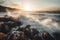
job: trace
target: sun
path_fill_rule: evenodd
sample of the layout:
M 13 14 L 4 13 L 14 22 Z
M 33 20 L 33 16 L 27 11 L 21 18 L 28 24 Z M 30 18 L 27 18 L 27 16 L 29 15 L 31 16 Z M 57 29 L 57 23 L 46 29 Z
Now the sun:
M 32 9 L 31 8 L 29 5 L 25 5 L 23 8 L 23 9 L 28 11 Z
M 22 8 L 24 11 L 31 11 L 32 9 L 32 5 L 28 3 L 27 3 L 23 5 Z

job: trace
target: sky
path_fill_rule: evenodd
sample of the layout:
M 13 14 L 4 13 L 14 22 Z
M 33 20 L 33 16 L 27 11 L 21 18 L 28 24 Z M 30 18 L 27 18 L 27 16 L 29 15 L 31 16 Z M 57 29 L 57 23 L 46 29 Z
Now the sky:
M 20 9 L 24 9 L 29 10 L 27 9 L 32 10 L 42 10 L 48 8 L 60 8 L 60 7 L 59 3 L 60 5 L 60 0 L 0 0 L 0 5 L 8 6 L 11 7 Z

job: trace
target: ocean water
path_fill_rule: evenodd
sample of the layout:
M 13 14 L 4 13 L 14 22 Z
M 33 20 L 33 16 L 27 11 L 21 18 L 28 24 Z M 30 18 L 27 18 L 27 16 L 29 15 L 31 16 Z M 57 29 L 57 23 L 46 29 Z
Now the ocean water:
M 57 31 L 60 32 L 60 14 L 58 13 L 35 13 L 26 15 L 22 16 L 24 15 L 20 16 L 19 20 L 24 23 L 23 24 L 21 27 L 24 27 L 29 24 L 30 26 L 31 24 L 31 28 L 37 28 L 35 29 L 39 30 L 40 33 L 44 32 L 42 31 L 46 31 L 49 32 L 52 36 L 52 33 L 57 32 Z
M 21 27 L 25 27 L 27 25 L 31 25 L 31 28 L 33 28 L 37 29 L 40 33 L 41 36 L 42 32 L 46 31 L 52 35 L 53 36 L 52 32 L 53 33 L 56 32 L 60 33 L 60 13 L 39 13 L 36 12 L 32 13 L 19 13 L 15 14 L 17 13 L 14 14 L 10 13 L 9 16 L 12 15 L 10 16 L 16 17 L 17 16 L 18 17 L 19 15 L 19 19 L 18 20 L 24 23 L 23 24 Z M 3 16 L 7 13 L 2 13 L 4 14 L 0 13 L 0 16 Z

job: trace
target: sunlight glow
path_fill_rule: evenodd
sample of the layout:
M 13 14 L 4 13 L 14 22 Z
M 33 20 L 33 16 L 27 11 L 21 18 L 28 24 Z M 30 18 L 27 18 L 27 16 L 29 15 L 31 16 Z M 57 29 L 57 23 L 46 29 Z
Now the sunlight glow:
M 34 9 L 31 8 L 33 8 L 31 4 L 30 3 L 26 3 L 22 6 L 22 10 L 26 11 L 30 11 Z

